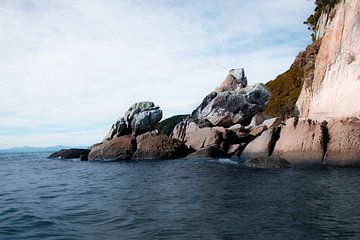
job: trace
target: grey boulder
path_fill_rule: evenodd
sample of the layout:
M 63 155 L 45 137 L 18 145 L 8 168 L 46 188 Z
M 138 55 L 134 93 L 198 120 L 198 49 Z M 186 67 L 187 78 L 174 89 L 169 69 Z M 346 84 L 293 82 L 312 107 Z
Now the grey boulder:
M 131 125 L 132 133 L 135 134 L 139 134 L 144 133 L 150 131 L 154 129 L 156 124 L 161 120 L 163 115 L 161 110 L 159 109 L 155 109 L 157 110 L 149 110 L 141 112 L 135 115 L 132 120 Z

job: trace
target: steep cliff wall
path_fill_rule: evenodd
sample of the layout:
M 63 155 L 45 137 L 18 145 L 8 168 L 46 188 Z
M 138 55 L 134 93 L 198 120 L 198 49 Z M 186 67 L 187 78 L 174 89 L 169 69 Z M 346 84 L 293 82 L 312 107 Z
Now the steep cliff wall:
M 360 115 L 360 102 L 357 97 L 360 97 L 360 0 L 342 0 L 329 12 L 323 12 L 318 22 L 316 33 L 316 37 L 321 40 L 321 45 L 318 53 L 316 57 L 314 75 L 313 81 L 304 84 L 300 95 L 296 105 L 301 117 L 315 119 L 333 119 Z

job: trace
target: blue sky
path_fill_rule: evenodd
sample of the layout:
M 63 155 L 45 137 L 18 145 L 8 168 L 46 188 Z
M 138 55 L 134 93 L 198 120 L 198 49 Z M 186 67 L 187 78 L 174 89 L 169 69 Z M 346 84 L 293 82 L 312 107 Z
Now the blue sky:
M 175 1 L 165 0 L 131 1 L 109 0 L 101 1 L 83 0 L 75 1 L 29 0 L 1 0 L 0 8 L 0 148 L 28 145 L 34 146 L 67 145 L 89 145 L 101 140 L 117 117 L 122 115 L 133 102 L 145 100 L 153 101 L 161 107 L 166 117 L 181 113 L 188 113 L 201 102 L 202 98 L 222 81 L 230 68 L 244 67 L 250 83 L 269 81 L 288 68 L 299 51 L 303 50 L 310 41 L 309 33 L 303 22 L 313 10 L 313 0 L 275 0 Z

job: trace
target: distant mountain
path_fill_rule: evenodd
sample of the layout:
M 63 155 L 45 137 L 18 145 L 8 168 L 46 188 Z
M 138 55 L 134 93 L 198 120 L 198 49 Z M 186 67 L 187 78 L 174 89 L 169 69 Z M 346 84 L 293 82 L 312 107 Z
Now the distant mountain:
M 25 152 L 23 153 L 32 152 L 53 152 L 57 151 L 61 149 L 78 148 L 86 148 L 88 147 L 80 146 L 68 146 L 56 145 L 58 146 L 40 147 L 25 146 L 23 147 L 17 147 L 5 149 L 0 149 L 0 153 L 16 153 Z

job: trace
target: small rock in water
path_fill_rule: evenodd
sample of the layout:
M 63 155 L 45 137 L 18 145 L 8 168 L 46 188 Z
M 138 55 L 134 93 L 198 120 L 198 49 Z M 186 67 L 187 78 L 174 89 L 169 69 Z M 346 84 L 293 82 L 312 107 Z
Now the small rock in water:
M 257 157 L 246 160 L 243 165 L 249 168 L 291 168 L 291 165 L 287 160 L 280 158 L 261 157 Z

